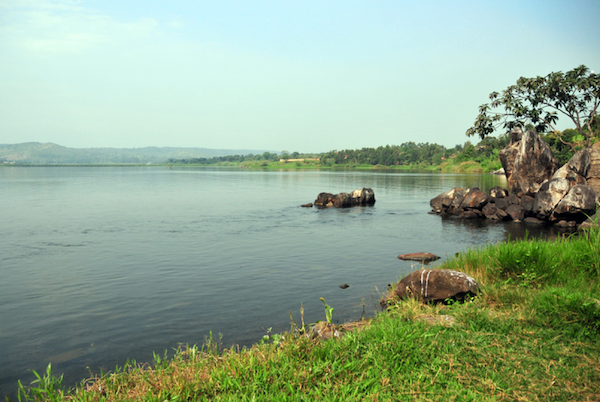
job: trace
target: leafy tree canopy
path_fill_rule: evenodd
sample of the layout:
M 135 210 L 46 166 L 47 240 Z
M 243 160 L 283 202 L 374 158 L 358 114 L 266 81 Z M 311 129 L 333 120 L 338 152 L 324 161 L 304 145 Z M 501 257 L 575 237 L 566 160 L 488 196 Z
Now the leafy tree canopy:
M 531 126 L 540 133 L 551 132 L 558 140 L 574 149 L 579 145 L 589 147 L 600 133 L 598 110 L 600 103 L 600 74 L 592 73 L 586 66 L 582 65 L 566 73 L 560 72 L 553 72 L 544 77 L 526 78 L 522 77 L 518 79 L 516 85 L 510 86 L 501 93 L 495 92 L 490 94 L 490 103 L 484 104 L 479 107 L 479 113 L 472 127 L 467 130 L 466 135 L 471 136 L 477 135 L 482 139 L 491 134 L 500 126 L 508 132 L 515 127 L 522 127 Z M 564 135 L 554 127 L 559 119 L 559 115 L 564 115 L 571 119 L 579 136 Z M 494 112 L 498 109 L 504 109 L 500 112 Z

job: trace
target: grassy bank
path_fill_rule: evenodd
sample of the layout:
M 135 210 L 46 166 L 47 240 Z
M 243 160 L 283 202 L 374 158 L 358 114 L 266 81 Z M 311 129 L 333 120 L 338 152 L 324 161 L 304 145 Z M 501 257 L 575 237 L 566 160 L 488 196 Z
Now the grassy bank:
M 188 347 L 179 351 L 173 359 L 156 358 L 152 365 L 131 363 L 113 373 L 96 377 L 67 392 L 60 389 L 60 381 L 49 372 L 30 386 L 21 387 L 20 400 L 119 401 L 123 400 L 174 401 L 184 400 L 247 401 L 256 400 L 301 401 L 327 400 L 476 401 L 549 401 L 599 400 L 600 391 L 600 229 L 585 234 L 548 242 L 538 240 L 499 244 L 461 253 L 438 267 L 461 270 L 476 278 L 482 287 L 481 294 L 465 303 L 425 307 L 413 301 L 395 304 L 369 322 L 359 331 L 347 332 L 342 339 L 317 341 L 297 336 L 302 325 L 292 321 L 290 333 L 265 337 L 261 345 L 242 350 L 220 350 L 211 339 L 201 347 Z M 448 315 L 454 317 L 454 324 L 431 325 L 421 318 Z

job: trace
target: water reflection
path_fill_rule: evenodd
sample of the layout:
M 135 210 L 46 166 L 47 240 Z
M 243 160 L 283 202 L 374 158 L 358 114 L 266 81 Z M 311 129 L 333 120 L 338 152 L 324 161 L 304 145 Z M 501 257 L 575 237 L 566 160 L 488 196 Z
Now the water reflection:
M 452 231 L 458 228 L 465 231 L 475 234 L 480 233 L 488 233 L 493 230 L 500 235 L 494 242 L 511 241 L 526 239 L 539 239 L 552 240 L 570 235 L 576 230 L 569 228 L 563 228 L 548 224 L 532 224 L 524 222 L 515 222 L 511 221 L 507 222 L 499 221 L 488 219 L 462 219 L 446 215 L 442 215 L 440 218 L 442 222 L 442 226 L 448 228 Z

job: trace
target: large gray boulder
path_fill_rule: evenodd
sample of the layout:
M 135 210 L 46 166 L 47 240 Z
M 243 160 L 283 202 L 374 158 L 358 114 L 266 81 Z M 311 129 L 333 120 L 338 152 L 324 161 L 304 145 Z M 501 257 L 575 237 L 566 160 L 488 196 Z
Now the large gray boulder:
M 511 175 L 512 188 L 509 187 L 510 192 L 520 197 L 524 195 L 534 196 L 540 189 L 543 182 L 551 179 L 558 166 L 558 162 L 552 153 L 547 143 L 533 130 L 527 130 L 521 139 Z
M 401 280 L 398 284 L 394 292 L 396 297 L 402 299 L 411 298 L 416 298 L 424 302 L 442 302 L 448 299 L 463 300 L 468 296 L 477 294 L 479 290 L 479 285 L 473 278 L 466 274 L 458 271 L 443 269 L 423 269 L 411 273 Z
M 588 149 L 590 156 L 590 164 L 588 172 L 586 176 L 586 181 L 588 186 L 592 187 L 595 191 L 598 197 L 600 197 L 600 142 L 596 142 L 590 149 Z M 597 203 L 600 204 L 600 200 L 597 199 Z
M 575 153 L 571 160 L 564 165 L 555 172 L 552 178 L 564 178 L 568 180 L 571 186 L 582 184 L 587 184 L 586 179 L 589 172 L 590 164 L 590 153 L 586 148 Z
M 570 185 L 568 180 L 564 178 L 555 178 L 543 184 L 535 197 L 535 201 L 533 207 L 533 213 L 540 219 L 545 219 L 549 218 L 555 208 L 562 199 L 570 190 Z
M 550 221 L 558 221 L 562 220 L 571 221 L 582 222 L 589 216 L 595 213 L 596 209 L 596 201 L 597 195 L 592 187 L 585 185 L 574 185 L 558 204 L 550 217 Z

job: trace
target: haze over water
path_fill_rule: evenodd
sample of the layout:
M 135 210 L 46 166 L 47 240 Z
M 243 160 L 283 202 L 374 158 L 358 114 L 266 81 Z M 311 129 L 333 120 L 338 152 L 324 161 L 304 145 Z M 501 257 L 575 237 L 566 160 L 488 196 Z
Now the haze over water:
M 304 306 L 306 323 L 325 319 L 321 296 L 334 308 L 334 321 L 358 320 L 363 313 L 371 317 L 386 286 L 421 265 L 396 259 L 399 254 L 426 250 L 446 258 L 468 248 L 525 235 L 524 225 L 445 219 L 429 214 L 429 199 L 453 187 L 479 186 L 483 190 L 505 183 L 504 178 L 491 175 L 467 175 L 362 171 L 252 171 L 216 169 L 169 169 L 153 167 L 99 168 L 4 168 L 0 169 L 2 196 L 0 259 L 0 393 L 14 395 L 19 378 L 26 385 L 33 379 L 32 369 L 42 373 L 50 361 L 55 374 L 65 373 L 65 383 L 72 385 L 93 373 L 123 365 L 127 359 L 152 361 L 152 352 L 170 352 L 180 344 L 202 344 L 212 330 L 214 338 L 221 332 L 223 346 L 253 344 L 272 327 L 274 332 L 289 329 L 289 311 L 300 321 L 300 306 Z M 300 208 L 301 204 L 313 201 L 319 192 L 348 192 L 361 187 L 372 187 L 377 201 L 374 207 L 343 209 Z M 351 285 L 347 290 L 337 287 L 345 282 Z

